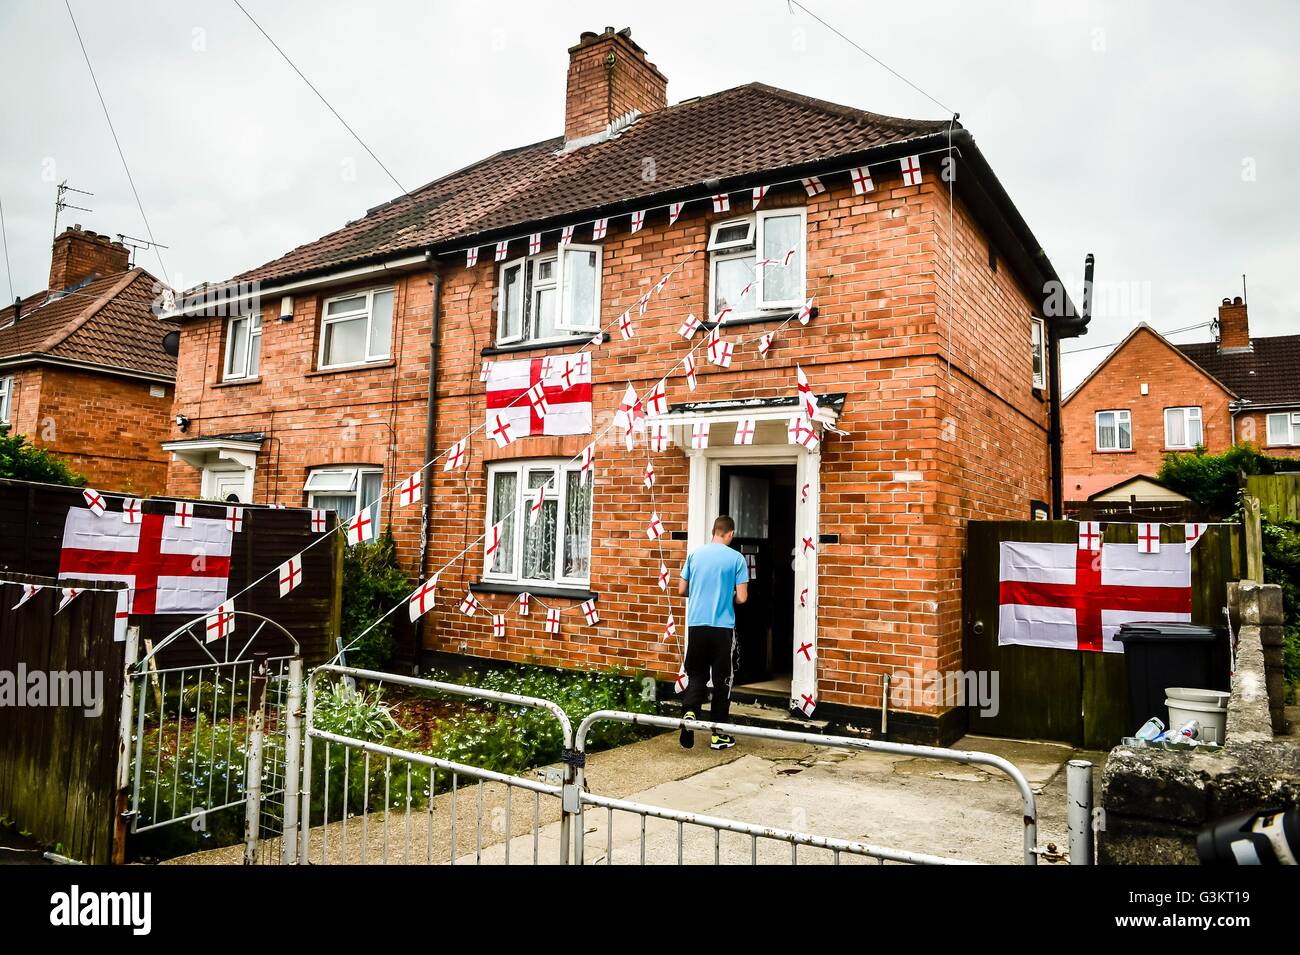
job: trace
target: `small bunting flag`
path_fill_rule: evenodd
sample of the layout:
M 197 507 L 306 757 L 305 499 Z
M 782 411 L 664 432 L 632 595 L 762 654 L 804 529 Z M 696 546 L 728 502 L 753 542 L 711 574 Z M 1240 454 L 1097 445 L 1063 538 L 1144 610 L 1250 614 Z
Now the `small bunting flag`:
M 660 453 L 666 450 L 670 444 L 670 433 L 668 425 L 658 424 L 651 426 L 649 437 L 649 447 L 653 452 Z
M 243 531 L 244 515 L 244 508 L 235 506 L 227 506 L 226 511 L 225 523 L 232 534 L 239 533 Z
M 96 490 L 92 488 L 85 488 L 82 492 L 83 499 L 90 510 L 97 517 L 102 517 L 106 509 L 106 502 L 102 495 Z
M 466 268 L 473 268 L 477 265 L 479 253 L 478 247 L 466 249 Z
M 230 636 L 235 631 L 235 615 L 233 599 L 221 603 L 213 613 L 206 618 L 205 631 L 205 642 L 210 643 Z
M 530 616 L 530 594 L 527 592 L 523 592 L 519 595 L 518 602 L 518 611 L 520 616 Z
M 529 254 L 534 255 L 540 252 L 542 241 L 542 235 L 540 232 L 531 234 L 529 238 Z
M 874 185 L 868 166 L 854 167 L 850 172 L 855 195 L 862 195 L 874 190 Z
M 813 176 L 814 177 L 803 178 L 801 181 L 809 198 L 814 197 L 826 191 L 825 187 L 822 183 L 819 177 Z
M 600 618 L 596 608 L 596 602 L 594 598 L 581 603 L 580 608 L 588 625 L 594 626 L 599 623 Z
M 497 413 L 493 425 L 490 431 L 491 435 L 498 448 L 505 448 L 515 440 L 510 420 Z
M 694 392 L 697 386 L 696 367 L 696 363 L 693 354 L 687 354 L 683 359 L 682 363 L 688 387 L 690 391 Z
M 651 489 L 655 486 L 656 477 L 653 462 L 647 462 L 643 475 L 643 484 L 647 489 Z
M 730 198 L 728 193 L 720 193 L 712 196 L 713 209 L 714 213 L 724 213 L 730 211 Z
M 576 226 L 572 225 L 562 227 L 561 235 L 559 242 L 559 246 L 566 246 L 572 243 L 574 233 Z
M 762 335 L 759 341 L 758 348 L 760 356 L 765 357 L 770 350 L 774 339 L 774 333 L 769 332 Z
M 312 509 L 310 517 L 310 528 L 313 533 L 322 534 L 326 532 L 327 523 L 326 520 L 326 509 Z
M 630 226 L 630 230 L 633 235 L 638 232 L 643 228 L 646 213 L 645 210 L 639 210 L 631 213 Z
M 454 444 L 448 449 L 446 459 L 443 465 L 444 472 L 453 470 L 460 467 L 466 463 L 467 457 L 466 453 L 467 439 L 461 439 Z
M 465 596 L 462 600 L 459 607 L 461 613 L 467 616 L 474 616 L 481 607 L 481 605 L 477 598 L 471 592 L 467 592 Z
M 756 432 L 756 418 L 743 418 L 737 423 L 734 440 L 734 445 L 752 445 Z
M 399 505 L 404 508 L 420 501 L 422 497 L 422 471 L 416 471 L 398 485 L 397 494 Z
M 680 216 L 685 204 L 686 203 L 680 201 L 669 204 L 669 226 L 674 225 Z
M 707 449 L 709 445 L 710 426 L 710 422 L 706 421 L 697 421 L 692 426 L 691 445 L 693 450 L 700 450 Z
M 558 608 L 548 608 L 546 612 L 545 627 L 545 633 L 557 636 L 560 634 L 560 612 Z
M 767 192 L 769 187 L 765 185 L 752 187 L 752 207 L 757 209 Z
M 647 527 L 646 533 L 649 540 L 654 541 L 659 539 L 664 533 L 664 526 L 657 512 L 653 514 Z
M 438 578 L 436 574 L 433 578 L 420 584 L 408 599 L 408 614 L 411 621 L 415 621 L 435 606 Z
M 279 595 L 282 599 L 301 584 L 303 572 L 302 567 L 302 555 L 298 554 L 291 557 L 278 568 Z
M 906 186 L 912 186 L 921 184 L 922 180 L 922 172 L 920 162 L 919 155 L 914 155 L 900 159 L 900 164 L 903 176 L 903 184 Z
M 493 633 L 494 639 L 505 639 L 506 635 L 506 618 L 504 614 L 494 614 L 492 618 Z
M 128 524 L 141 524 L 143 500 L 135 498 L 128 498 L 123 501 L 122 518 L 123 523 Z
M 346 538 L 349 545 L 356 545 L 371 539 L 374 520 L 370 516 L 371 506 L 367 506 L 359 511 L 348 521 L 346 529 Z
M 608 218 L 603 218 L 596 219 L 593 225 L 593 230 L 592 237 L 593 241 L 603 240 L 606 236 L 608 225 Z
M 177 501 L 174 506 L 174 512 L 173 523 L 176 528 L 188 528 L 192 527 L 193 512 L 193 506 L 190 502 L 184 501 Z
M 509 239 L 499 241 L 495 246 L 494 262 L 501 262 L 507 257 L 508 253 Z

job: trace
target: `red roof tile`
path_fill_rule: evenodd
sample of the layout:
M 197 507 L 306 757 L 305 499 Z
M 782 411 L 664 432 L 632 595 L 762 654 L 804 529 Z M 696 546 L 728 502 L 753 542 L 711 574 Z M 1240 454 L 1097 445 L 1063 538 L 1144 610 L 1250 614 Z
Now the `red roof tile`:
M 1217 341 L 1175 345 L 1181 352 L 1241 398 L 1257 405 L 1300 403 L 1300 335 L 1251 338 L 1251 349 L 1220 351 Z

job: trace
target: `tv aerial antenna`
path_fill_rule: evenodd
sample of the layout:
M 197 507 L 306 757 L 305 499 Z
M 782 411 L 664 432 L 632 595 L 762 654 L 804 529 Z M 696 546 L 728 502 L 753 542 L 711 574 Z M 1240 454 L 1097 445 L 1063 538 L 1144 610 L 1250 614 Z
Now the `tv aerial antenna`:
M 118 241 L 132 250 L 130 258 L 130 265 L 134 266 L 136 259 L 135 252 L 151 248 L 168 249 L 167 245 L 119 233 L 117 236 Z
M 57 185 L 57 191 L 56 206 L 54 218 L 54 238 L 59 235 L 59 218 L 64 209 L 71 209 L 89 213 L 94 211 L 88 208 L 73 204 L 67 200 L 67 193 L 73 193 L 86 196 L 93 196 L 93 193 L 69 186 L 66 179 Z

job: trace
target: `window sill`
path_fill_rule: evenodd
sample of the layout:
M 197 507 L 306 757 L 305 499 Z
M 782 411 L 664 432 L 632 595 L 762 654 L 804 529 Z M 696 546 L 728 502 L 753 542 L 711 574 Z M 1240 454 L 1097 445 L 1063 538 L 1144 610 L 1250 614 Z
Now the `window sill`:
M 484 347 L 481 351 L 481 356 L 486 357 L 498 355 L 566 347 L 580 343 L 585 344 L 594 340 L 596 336 L 592 334 L 579 334 L 560 339 L 551 339 L 543 341 L 528 341 L 503 345 L 492 345 Z M 601 332 L 601 343 L 606 343 L 610 341 L 609 332 Z
M 314 369 L 305 373 L 305 377 L 311 377 L 332 375 L 391 368 L 396 367 L 396 361 L 392 359 L 381 361 L 361 363 L 348 365 Z
M 785 322 L 797 317 L 799 309 L 787 310 L 783 309 L 769 314 L 762 314 L 732 319 L 719 323 L 722 328 Z M 720 325 L 716 322 L 706 321 L 701 323 L 702 327 L 711 330 Z M 815 305 L 810 312 L 810 320 L 819 317 L 820 309 Z
M 557 599 L 570 599 L 580 601 L 598 599 L 598 593 L 587 589 L 540 584 L 531 585 L 485 580 L 470 583 L 469 591 L 477 593 L 517 595 L 526 592 L 535 597 Z
M 224 380 L 213 384 L 211 387 L 216 388 L 224 388 L 258 384 L 263 380 L 259 377 L 254 377 Z
M 1131 454 L 1135 453 L 1135 449 L 1102 449 L 1098 448 L 1093 452 L 1100 454 Z

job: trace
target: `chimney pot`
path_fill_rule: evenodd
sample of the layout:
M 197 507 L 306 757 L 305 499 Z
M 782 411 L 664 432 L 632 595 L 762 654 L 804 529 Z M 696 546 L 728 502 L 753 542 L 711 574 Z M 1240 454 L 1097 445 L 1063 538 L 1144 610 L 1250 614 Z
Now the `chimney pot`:
M 1250 349 L 1251 345 L 1248 322 L 1247 307 L 1242 298 L 1238 296 L 1234 299 L 1224 297 L 1218 311 L 1219 351 Z

